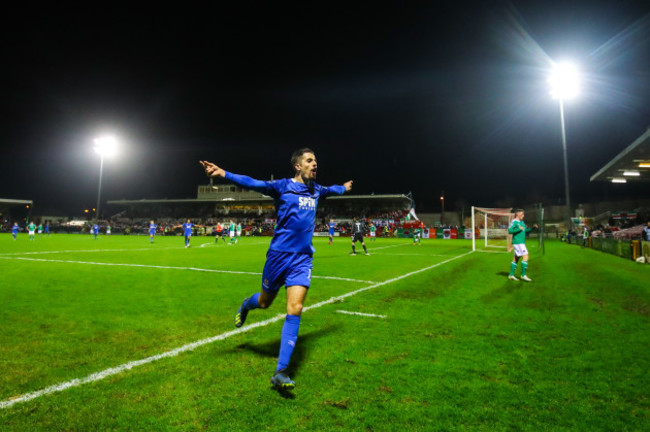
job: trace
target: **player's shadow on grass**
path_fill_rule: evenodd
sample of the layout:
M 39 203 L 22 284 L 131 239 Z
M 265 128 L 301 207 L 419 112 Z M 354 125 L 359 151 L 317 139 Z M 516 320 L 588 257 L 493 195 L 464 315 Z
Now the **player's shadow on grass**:
M 329 325 L 320 329 L 303 334 L 299 334 L 297 343 L 292 355 L 290 364 L 287 371 L 290 376 L 295 379 L 299 374 L 299 370 L 303 363 L 307 351 L 314 341 L 323 336 L 335 331 L 338 325 Z M 273 341 L 262 344 L 258 344 L 244 343 L 237 346 L 236 349 L 249 351 L 259 356 L 277 359 L 279 352 L 281 339 L 278 339 Z M 282 397 L 293 399 L 294 395 L 290 392 L 286 391 L 278 391 Z
M 499 288 L 497 288 L 482 296 L 481 300 L 486 303 L 491 303 L 510 295 L 514 292 L 521 287 L 521 283 L 518 283 L 518 281 L 513 281 L 508 279 L 509 273 L 504 271 L 500 272 L 497 272 L 496 275 L 504 278 L 504 284 Z

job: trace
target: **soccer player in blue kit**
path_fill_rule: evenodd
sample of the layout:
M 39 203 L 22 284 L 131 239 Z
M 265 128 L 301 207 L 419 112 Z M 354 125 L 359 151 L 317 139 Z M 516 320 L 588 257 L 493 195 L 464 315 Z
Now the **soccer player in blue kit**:
M 14 222 L 14 223 L 12 227 L 12 232 L 13 240 L 15 241 L 20 228 L 17 222 Z
M 329 240 L 329 244 L 332 245 L 333 243 L 333 236 L 334 238 L 336 224 L 333 219 L 330 219 L 330 221 L 328 225 L 329 230 L 328 234 Z
M 97 237 L 99 230 L 99 226 L 96 222 L 92 227 L 92 232 L 96 241 Z
M 190 242 L 192 233 L 192 229 L 194 225 L 191 223 L 190 219 L 187 219 L 187 222 L 183 224 L 184 235 L 185 239 L 185 246 L 186 248 L 190 247 Z
M 151 243 L 155 242 L 154 241 L 154 238 L 157 227 L 157 226 L 152 219 L 150 222 L 149 228 L 150 242 Z
M 278 389 L 293 389 L 296 383 L 287 375 L 287 368 L 297 340 L 303 306 L 310 283 L 314 250 L 312 243 L 318 199 L 334 194 L 339 195 L 351 190 L 352 186 L 351 180 L 343 184 L 326 187 L 315 183 L 317 168 L 316 158 L 313 151 L 307 148 L 294 151 L 291 158 L 291 164 L 295 171 L 295 177 L 277 180 L 262 181 L 229 172 L 210 162 L 204 161 L 200 162 L 209 177 L 222 177 L 241 187 L 259 192 L 274 198 L 278 223 L 268 251 L 262 277 L 262 290 L 245 299 L 235 315 L 235 327 L 242 327 L 250 310 L 259 308 L 266 309 L 272 304 L 280 288 L 285 285 L 287 294 L 287 313 L 281 335 L 281 343 L 276 370 L 270 381 Z

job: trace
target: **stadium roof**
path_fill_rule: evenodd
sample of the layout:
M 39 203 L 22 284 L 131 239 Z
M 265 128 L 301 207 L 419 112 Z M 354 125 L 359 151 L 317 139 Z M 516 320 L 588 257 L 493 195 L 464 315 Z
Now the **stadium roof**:
M 7 199 L 0 198 L 0 204 L 3 205 L 9 206 L 14 205 L 32 205 L 34 201 L 30 200 L 29 200 Z
M 590 178 L 591 181 L 630 182 L 650 182 L 650 127 L 648 130 L 621 152 Z

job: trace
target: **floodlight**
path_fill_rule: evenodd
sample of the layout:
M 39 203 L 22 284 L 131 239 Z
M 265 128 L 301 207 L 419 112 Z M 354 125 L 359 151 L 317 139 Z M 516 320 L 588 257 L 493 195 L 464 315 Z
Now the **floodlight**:
M 96 153 L 100 154 L 102 156 L 111 156 L 115 154 L 117 146 L 117 142 L 115 138 L 111 136 L 107 136 L 103 137 L 97 138 L 94 141 L 95 145 L 94 149 Z
M 610 181 L 613 183 L 627 183 L 627 180 L 623 178 L 614 178 Z
M 551 75 L 548 80 L 551 88 L 550 92 L 553 98 L 564 100 L 572 98 L 577 95 L 579 87 L 579 78 L 577 69 L 572 64 L 566 63 L 555 64 Z
M 117 143 L 116 139 L 112 136 L 105 136 L 94 139 L 95 144 L 94 151 L 100 155 L 100 167 L 99 182 L 97 198 L 97 202 L 96 211 L 94 208 L 96 218 L 99 219 L 100 213 L 100 201 L 102 180 L 103 168 L 104 157 L 106 156 L 110 157 L 116 153 Z
M 559 100 L 561 123 L 562 140 L 564 160 L 565 193 L 568 218 L 568 227 L 572 226 L 572 217 L 570 196 L 569 187 L 568 164 L 567 156 L 566 135 L 564 115 L 564 100 L 577 96 L 579 84 L 579 79 L 577 69 L 572 65 L 568 63 L 554 63 L 554 67 L 548 80 L 551 89 L 550 93 L 552 97 Z
M 636 177 L 640 176 L 640 172 L 636 171 L 627 171 L 627 170 L 623 172 L 624 177 L 625 176 Z
M 650 162 L 641 162 L 643 163 L 639 163 L 638 167 L 641 168 L 650 168 Z

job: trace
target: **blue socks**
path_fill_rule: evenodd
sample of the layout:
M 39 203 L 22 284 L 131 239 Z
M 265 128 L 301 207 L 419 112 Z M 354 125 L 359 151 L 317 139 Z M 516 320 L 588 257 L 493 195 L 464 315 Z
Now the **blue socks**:
M 258 297 L 259 299 L 260 293 L 256 293 L 249 297 L 248 299 L 244 304 L 243 306 L 246 311 L 253 309 L 259 308 Z
M 287 368 L 297 340 L 301 317 L 299 316 L 286 314 L 286 317 L 281 336 L 281 343 L 276 371 Z

